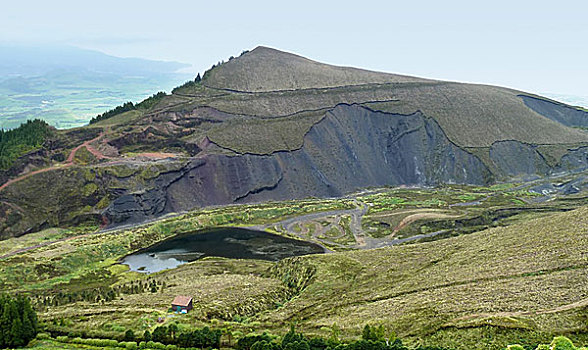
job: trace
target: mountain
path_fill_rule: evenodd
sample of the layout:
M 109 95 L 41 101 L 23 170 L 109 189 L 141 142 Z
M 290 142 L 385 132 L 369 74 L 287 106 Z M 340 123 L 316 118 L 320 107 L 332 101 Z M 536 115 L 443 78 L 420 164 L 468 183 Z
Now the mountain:
M 588 96 L 581 96 L 565 94 L 545 93 L 541 94 L 552 99 L 574 106 L 578 106 L 584 109 L 588 109 Z
M 0 45 L 0 128 L 14 128 L 27 119 L 40 118 L 59 128 L 68 128 L 84 125 L 94 116 L 123 102 L 141 100 L 159 90 L 169 90 L 189 77 L 177 71 L 190 65 L 180 63 L 116 57 L 95 51 L 66 46 L 22 46 Z
M 0 235 L 4 237 L 35 231 L 41 228 L 86 222 L 110 227 L 141 222 L 167 214 L 208 206 L 315 197 L 336 197 L 365 188 L 403 185 L 432 186 L 456 183 L 481 185 L 504 181 L 530 179 L 588 169 L 588 111 L 536 95 L 500 87 L 439 81 L 323 64 L 292 54 L 265 47 L 259 47 L 208 70 L 202 78 L 174 89 L 172 94 L 155 96 L 135 106 L 124 108 L 86 127 L 52 132 L 42 146 L 22 156 L 0 174 L 0 217 Z

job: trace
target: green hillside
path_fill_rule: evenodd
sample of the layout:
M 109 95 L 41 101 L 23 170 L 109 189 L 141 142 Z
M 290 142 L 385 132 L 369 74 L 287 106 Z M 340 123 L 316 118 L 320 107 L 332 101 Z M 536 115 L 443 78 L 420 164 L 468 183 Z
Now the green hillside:
M 395 330 L 399 335 L 426 343 L 466 349 L 477 348 L 500 349 L 518 337 L 525 339 L 528 344 L 553 334 L 577 334 L 585 343 L 588 330 L 587 271 L 588 267 L 588 206 L 574 211 L 552 215 L 504 228 L 495 228 L 460 237 L 417 245 L 298 258 L 284 261 L 274 268 L 282 278 L 296 278 L 301 266 L 305 266 L 307 271 L 315 271 L 306 288 L 284 308 L 259 317 L 263 327 L 295 320 L 306 329 L 315 331 L 325 326 L 335 324 L 351 334 L 360 334 L 362 326 L 357 320 L 383 324 L 386 328 Z
M 37 153 L 17 152 L 19 158 L 11 160 L 12 167 L 0 172 L 0 219 L 0 237 L 11 237 L 45 228 L 83 222 L 113 226 L 150 220 L 166 214 L 217 205 L 301 199 L 341 197 L 365 188 L 391 186 L 437 186 L 448 184 L 489 185 L 502 182 L 521 181 L 588 170 L 588 147 L 588 112 L 538 96 L 500 87 L 437 81 L 328 65 L 273 49 L 258 47 L 211 69 L 172 90 L 171 94 L 159 93 L 137 104 L 129 102 L 96 116 L 89 126 L 57 132 L 36 147 Z M 45 197 L 36 196 L 36 190 L 47 187 Z
M 183 331 L 205 326 L 229 330 L 238 337 L 253 331 L 284 334 L 292 323 L 305 334 L 328 337 L 337 329 L 341 338 L 350 341 L 360 337 L 364 324 L 381 325 L 388 333 L 395 332 L 408 346 L 427 345 L 458 349 L 503 349 L 507 344 L 518 343 L 534 348 L 538 343 L 548 343 L 555 335 L 566 335 L 578 344 L 588 344 L 586 274 L 588 270 L 588 207 L 554 214 L 534 214 L 530 210 L 510 224 L 456 237 L 370 250 L 354 250 L 340 246 L 337 253 L 289 258 L 276 263 L 266 261 L 229 259 L 211 257 L 149 275 L 130 271 L 118 262 L 123 256 L 181 232 L 227 225 L 251 225 L 279 227 L 284 219 L 298 217 L 305 227 L 304 215 L 323 215 L 325 220 L 342 211 L 354 207 L 355 199 L 339 200 L 287 202 L 227 207 L 198 211 L 125 230 L 92 234 L 93 227 L 80 227 L 69 230 L 50 230 L 4 241 L 0 263 L 0 290 L 18 292 L 31 296 L 45 331 L 74 337 L 119 339 L 129 328 L 139 335 L 160 325 L 157 320 L 164 316 L 164 325 L 177 324 Z M 194 309 L 186 315 L 169 314 L 169 302 L 177 295 L 195 296 Z M 380 207 L 394 208 L 395 204 L 378 196 Z M 562 198 L 563 203 L 576 199 L 582 204 L 582 197 Z M 419 207 L 431 206 L 431 212 L 436 204 L 421 203 Z M 358 199 L 375 200 L 372 195 Z

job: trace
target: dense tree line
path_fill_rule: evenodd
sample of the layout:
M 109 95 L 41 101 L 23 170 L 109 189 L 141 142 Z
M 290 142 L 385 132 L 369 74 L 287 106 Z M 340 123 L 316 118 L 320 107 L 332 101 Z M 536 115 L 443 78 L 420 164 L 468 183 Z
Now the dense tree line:
M 181 89 L 187 88 L 188 87 L 192 87 L 197 85 L 200 84 L 202 79 L 201 78 L 200 74 L 198 73 L 195 79 L 187 81 L 181 85 L 172 89 L 172 94 L 175 93 L 176 93 Z
M 10 130 L 6 130 L 0 129 L 0 169 L 6 170 L 11 167 L 15 160 L 19 157 L 33 150 L 42 146 L 47 137 L 51 135 L 51 128 L 45 121 L 38 119 L 28 120 L 17 128 Z
M 89 124 L 93 124 L 100 121 L 105 120 L 117 115 L 125 112 L 139 109 L 143 110 L 147 110 L 153 107 L 167 95 L 165 92 L 161 91 L 153 95 L 134 105 L 133 102 L 127 102 L 108 111 L 98 115 L 90 120 Z
M 6 295 L 0 295 L 0 348 L 11 348 L 23 346 L 27 344 L 37 335 L 38 329 L 38 323 L 36 313 L 32 308 L 30 302 L 27 298 L 20 296 L 13 298 Z
M 136 108 L 132 101 L 130 101 L 123 104 L 96 116 L 96 117 L 92 118 L 89 123 L 93 124 L 100 121 L 108 119 L 114 116 L 128 111 L 135 110 Z
M 150 341 L 167 344 L 177 345 L 184 348 L 199 348 L 203 349 L 208 348 L 220 348 L 221 330 L 212 330 L 207 327 L 201 329 L 197 329 L 190 332 L 183 332 L 179 333 L 177 325 L 173 324 L 167 326 L 157 326 L 152 333 L 145 331 L 143 335 L 143 340 L 147 342 Z
M 139 109 L 148 110 L 154 106 L 160 101 L 168 94 L 164 93 L 166 92 L 160 91 L 146 99 L 135 105 L 136 109 Z
M 366 325 L 363 330 L 361 339 L 351 342 L 343 342 L 339 339 L 340 333 L 337 327 L 333 327 L 333 332 L 329 338 L 315 337 L 309 337 L 296 331 L 293 326 L 283 337 L 267 334 L 250 334 L 239 338 L 236 344 L 230 343 L 222 345 L 239 350 L 450 350 L 446 348 L 435 346 L 407 346 L 393 333 L 387 333 L 383 326 L 377 326 Z M 60 342 L 134 349 L 216 349 L 221 347 L 222 330 L 206 328 L 180 331 L 176 323 L 172 323 L 166 326 L 158 326 L 152 332 L 146 331 L 141 335 L 137 336 L 133 330 L 127 330 L 123 336 L 98 339 L 94 338 L 87 338 L 87 334 L 60 332 L 50 332 L 60 334 L 68 334 L 69 336 L 58 336 L 54 339 Z M 575 347 L 568 338 L 560 336 L 554 338 L 551 344 L 531 345 L 524 346 L 516 345 L 508 345 L 507 350 L 588 350 L 586 347 Z M 50 334 L 40 334 L 45 336 L 45 340 Z M 227 334 L 231 334 L 230 330 Z
M 237 343 L 237 350 L 343 350 L 409 350 L 409 348 L 403 345 L 402 341 L 393 334 L 386 337 L 384 328 L 381 326 L 377 327 L 366 325 L 362 334 L 362 339 L 349 343 L 340 343 L 337 334 L 327 339 L 318 337 L 310 338 L 301 333 L 296 332 L 294 327 L 279 341 L 273 337 L 265 333 L 261 335 L 252 335 L 241 338 Z M 419 347 L 415 350 L 443 350 L 443 348 L 437 347 Z

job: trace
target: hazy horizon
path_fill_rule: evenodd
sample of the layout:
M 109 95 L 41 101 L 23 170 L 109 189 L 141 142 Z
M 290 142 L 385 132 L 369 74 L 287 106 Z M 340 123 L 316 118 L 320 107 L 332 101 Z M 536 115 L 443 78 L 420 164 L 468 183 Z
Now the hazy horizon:
M 203 72 L 216 62 L 260 45 L 291 52 L 325 63 L 445 80 L 498 85 L 530 92 L 555 95 L 588 96 L 588 67 L 586 63 L 588 48 L 583 44 L 588 34 L 584 16 L 588 7 L 586 3 L 563 1 L 555 4 L 547 1 L 521 2 L 496 1 L 489 4 L 475 4 L 465 1 L 435 2 L 421 1 L 411 4 L 368 2 L 350 5 L 338 2 L 330 4 L 302 1 L 295 4 L 278 4 L 269 1 L 206 3 L 175 1 L 162 4 L 152 1 L 118 1 L 108 0 L 98 3 L 80 4 L 70 0 L 58 0 L 54 2 L 29 1 L 6 3 L 0 17 L 0 43 L 32 45 L 66 45 L 95 50 L 114 56 L 183 62 L 192 65 L 191 73 Z

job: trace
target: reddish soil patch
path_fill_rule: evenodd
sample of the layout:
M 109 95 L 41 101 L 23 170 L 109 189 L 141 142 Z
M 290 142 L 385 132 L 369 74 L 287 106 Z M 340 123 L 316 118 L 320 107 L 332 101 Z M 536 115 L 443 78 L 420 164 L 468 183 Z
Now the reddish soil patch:
M 103 131 L 95 138 L 91 140 L 86 141 L 73 149 L 70 153 L 65 163 L 58 165 L 54 166 L 33 171 L 23 175 L 10 180 L 0 186 L 0 191 L 1 191 L 8 186 L 16 182 L 18 182 L 31 176 L 41 173 L 57 169 L 72 166 L 76 155 L 77 151 L 84 147 L 98 159 L 111 159 L 113 158 L 104 155 L 99 151 L 90 145 L 105 136 L 105 131 Z
M 136 155 L 136 157 L 143 157 L 156 159 L 175 158 L 177 157 L 177 155 L 172 153 L 153 152 L 151 153 L 141 153 Z
M 45 172 L 53 170 L 59 168 L 63 168 L 68 167 L 72 165 L 72 163 L 68 163 L 60 166 L 55 166 L 47 168 L 45 168 L 33 171 L 8 181 L 4 184 L 0 186 L 0 191 L 7 187 L 8 186 L 14 183 L 22 180 L 34 175 Z

